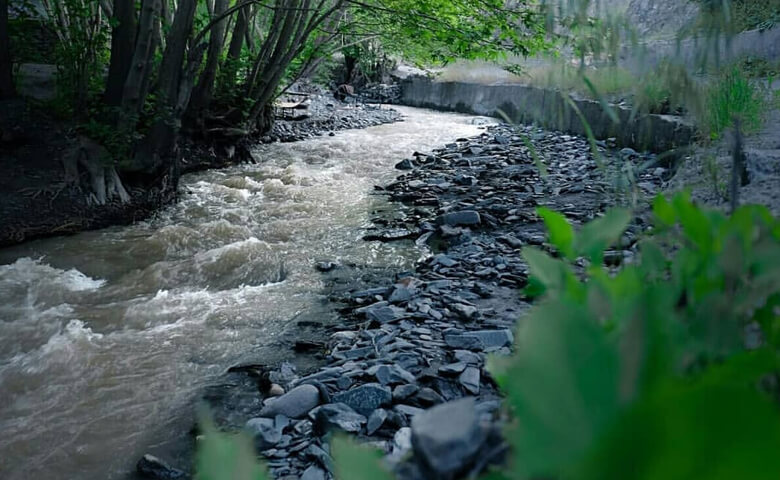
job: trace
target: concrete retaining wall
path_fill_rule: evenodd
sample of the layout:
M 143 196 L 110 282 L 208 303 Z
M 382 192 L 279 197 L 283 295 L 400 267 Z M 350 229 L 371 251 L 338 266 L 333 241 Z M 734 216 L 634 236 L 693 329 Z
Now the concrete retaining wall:
M 571 102 L 567 101 L 560 92 L 522 85 L 487 85 L 456 82 L 434 82 L 424 77 L 412 77 L 402 81 L 402 105 L 498 117 L 502 117 L 499 112 L 503 112 L 515 123 L 534 124 L 572 134 L 586 135 L 586 129 L 577 111 L 578 110 L 590 126 L 596 139 L 616 138 L 619 146 L 644 151 L 663 152 L 692 143 L 695 132 L 693 126 L 676 117 L 664 115 L 647 115 L 631 119 L 633 113 L 629 109 L 615 106 L 611 107 L 619 119 L 620 123 L 614 123 L 598 101 L 570 97 Z

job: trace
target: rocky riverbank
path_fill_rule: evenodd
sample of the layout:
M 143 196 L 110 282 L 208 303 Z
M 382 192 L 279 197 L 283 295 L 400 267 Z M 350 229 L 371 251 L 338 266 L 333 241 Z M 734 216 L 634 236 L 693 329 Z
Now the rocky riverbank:
M 61 235 L 131 223 L 145 218 L 176 199 L 177 187 L 174 172 L 157 179 L 128 177 L 101 166 L 95 173 L 94 165 L 85 166 L 79 159 L 83 152 L 98 157 L 106 154 L 105 149 L 76 134 L 71 127 L 50 116 L 44 111 L 21 100 L 0 103 L 0 163 L 6 172 L 0 180 L 0 247 L 6 246 L 41 237 Z M 244 139 L 219 145 L 207 144 L 185 137 L 179 142 L 182 155 L 181 173 L 228 166 L 244 161 L 255 161 L 251 155 L 252 145 L 262 142 L 292 142 L 341 130 L 375 126 L 400 120 L 400 115 L 392 109 L 340 103 L 327 93 L 321 91 L 312 96 L 308 116 L 299 120 L 280 119 L 266 136 L 256 139 Z M 103 186 L 103 198 L 94 189 L 96 184 Z M 121 182 L 107 181 L 114 174 Z
M 586 139 L 525 127 L 517 129 L 504 125 L 492 127 L 478 138 L 462 139 L 434 153 L 417 153 L 396 166 L 409 171 L 392 184 L 375 189 L 399 203 L 394 216 L 374 219 L 375 229 L 365 237 L 370 241 L 412 241 L 429 246 L 430 254 L 411 272 L 400 272 L 384 280 L 373 276 L 371 281 L 334 289 L 332 298 L 341 313 L 341 321 L 321 328 L 326 342 L 298 342 L 296 349 L 316 351 L 325 364 L 314 371 L 298 373 L 289 363 L 270 369 L 255 366 L 235 369 L 252 377 L 263 394 L 245 411 L 246 425 L 275 478 L 312 480 L 330 478 L 332 466 L 326 434 L 332 430 L 346 431 L 384 451 L 388 463 L 402 479 L 451 478 L 484 470 L 489 464 L 502 462 L 507 449 L 500 435 L 503 418 L 500 393 L 485 366 L 486 354 L 510 354 L 516 322 L 530 306 L 519 290 L 527 281 L 527 269 L 519 254 L 522 245 L 545 245 L 545 235 L 535 207 L 544 205 L 562 212 L 575 223 L 584 223 L 615 203 L 656 194 L 670 174 L 652 155 L 640 155 L 629 149 L 613 150 L 610 140 L 599 145 L 600 156 L 594 159 Z M 315 266 L 332 285 L 357 275 L 350 267 L 324 261 Z M 607 254 L 608 261 L 617 263 L 633 254 L 633 237 L 629 231 L 622 248 Z M 615 193 L 620 180 L 630 173 L 635 177 L 631 188 Z M 641 231 L 643 220 L 638 217 L 632 232 Z

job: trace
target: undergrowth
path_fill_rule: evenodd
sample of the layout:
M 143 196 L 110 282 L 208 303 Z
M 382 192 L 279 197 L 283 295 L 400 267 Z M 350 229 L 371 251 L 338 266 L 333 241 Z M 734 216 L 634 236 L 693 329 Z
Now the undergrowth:
M 702 118 L 700 128 L 713 140 L 720 138 L 727 129 L 738 123 L 744 132 L 750 133 L 760 129 L 766 107 L 766 95 L 755 82 L 751 81 L 738 67 L 732 67 L 724 71 L 706 90 L 705 105 L 705 113 Z
M 561 214 L 542 208 L 537 211 L 547 225 L 552 255 L 532 246 L 522 252 L 533 274 L 525 293 L 540 300 L 518 328 L 516 351 L 512 357 L 491 358 L 490 369 L 506 396 L 506 408 L 512 419 L 504 431 L 512 450 L 508 464 L 482 477 L 491 480 L 543 478 L 582 479 L 688 479 L 692 478 L 774 480 L 780 470 L 780 417 L 777 404 L 780 333 L 780 224 L 764 207 L 744 206 L 730 216 L 696 207 L 684 193 L 669 201 L 660 195 L 654 202 L 654 231 L 639 243 L 637 258 L 619 268 L 604 267 L 604 251 L 622 237 L 632 217 L 628 210 L 614 209 L 576 231 Z M 218 433 L 209 428 L 198 454 L 199 480 L 259 480 L 265 478 L 246 440 Z M 381 466 L 380 455 L 337 437 L 332 448 L 337 476 L 341 480 L 391 479 Z

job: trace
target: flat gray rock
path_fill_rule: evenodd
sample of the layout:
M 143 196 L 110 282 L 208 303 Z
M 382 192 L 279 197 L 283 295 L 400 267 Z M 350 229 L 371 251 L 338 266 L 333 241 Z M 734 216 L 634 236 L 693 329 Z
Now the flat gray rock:
M 333 397 L 334 403 L 344 403 L 357 412 L 365 416 L 369 416 L 376 409 L 390 404 L 392 400 L 392 393 L 390 388 L 377 384 L 366 384 L 338 394 Z
M 479 451 L 486 439 L 486 431 L 480 426 L 473 398 L 465 398 L 433 407 L 422 414 L 413 417 L 411 422 L 413 447 L 416 454 L 439 478 L 450 478 L 456 475 L 470 465 Z
M 273 418 L 278 415 L 283 415 L 290 418 L 299 418 L 304 417 L 307 413 L 318 405 L 320 401 L 320 395 L 319 390 L 315 386 L 307 384 L 294 388 L 287 393 L 274 399 L 265 406 L 263 408 L 260 413 L 261 417 Z

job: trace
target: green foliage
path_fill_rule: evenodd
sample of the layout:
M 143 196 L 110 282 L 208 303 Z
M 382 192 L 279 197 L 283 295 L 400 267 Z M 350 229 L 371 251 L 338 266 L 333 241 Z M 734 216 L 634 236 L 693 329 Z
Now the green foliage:
M 780 23 L 780 0 L 697 0 L 702 4 L 705 15 L 724 17 L 730 25 L 730 30 L 736 32 L 754 29 L 769 29 Z
M 712 140 L 720 138 L 725 130 L 731 127 L 738 121 L 745 132 L 752 132 L 757 130 L 761 127 L 765 105 L 764 92 L 737 67 L 730 67 L 707 89 L 705 101 L 705 113 L 702 122 L 702 127 Z
M 549 241 L 566 259 L 556 259 L 537 249 L 525 248 L 522 253 L 531 268 L 532 284 L 542 285 L 542 299 L 518 328 L 516 353 L 510 358 L 491 358 L 491 369 L 507 396 L 507 402 L 514 419 L 505 432 L 514 452 L 508 469 L 487 478 L 546 478 L 601 479 L 776 478 L 780 461 L 774 453 L 780 445 L 780 415 L 768 397 L 757 389 L 759 378 L 780 368 L 777 349 L 780 344 L 780 223 L 762 207 L 744 206 L 731 216 L 697 208 L 684 193 L 669 201 L 659 195 L 653 206 L 656 224 L 653 236 L 641 242 L 639 260 L 616 271 L 606 270 L 597 251 L 617 242 L 631 217 L 626 210 L 613 210 L 574 233 L 561 215 L 545 209 L 538 210 L 550 232 Z M 766 342 L 754 351 L 744 351 L 742 336 L 746 324 L 760 322 Z M 584 271 L 572 268 L 578 256 L 590 259 Z
M 251 438 L 243 434 L 228 434 L 219 432 L 210 420 L 204 417 L 200 422 L 203 430 L 203 435 L 199 442 L 196 460 L 196 480 L 265 480 L 269 478 L 264 468 L 257 459 Z
M 357 445 L 346 437 L 339 436 L 334 438 L 331 443 L 333 454 L 335 460 L 336 478 L 340 480 L 392 480 L 394 477 L 385 469 L 381 466 L 382 452 L 377 450 Z

